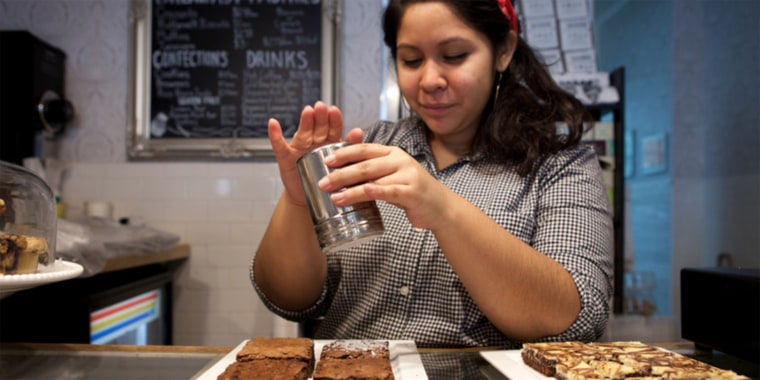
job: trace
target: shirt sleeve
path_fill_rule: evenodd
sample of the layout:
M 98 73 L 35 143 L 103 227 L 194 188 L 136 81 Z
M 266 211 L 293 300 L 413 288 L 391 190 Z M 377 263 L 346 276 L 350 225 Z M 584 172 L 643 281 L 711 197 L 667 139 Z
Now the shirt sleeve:
M 561 152 L 544 163 L 537 177 L 538 184 L 541 194 L 537 212 L 537 229 L 532 246 L 562 264 L 573 278 L 581 299 L 581 310 L 575 322 L 564 333 L 546 340 L 594 340 L 601 337 L 609 317 L 612 288 L 612 272 L 614 257 L 614 237 L 611 211 L 598 157 L 588 145 L 575 148 Z

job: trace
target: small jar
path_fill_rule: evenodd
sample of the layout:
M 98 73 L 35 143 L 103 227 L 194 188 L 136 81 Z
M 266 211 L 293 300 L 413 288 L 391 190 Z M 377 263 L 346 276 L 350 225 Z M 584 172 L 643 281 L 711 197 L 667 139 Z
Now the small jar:
M 55 247 L 57 230 L 57 210 L 55 198 L 53 192 L 46 182 L 36 174 L 25 168 L 5 161 L 0 161 L 0 275 L 28 274 L 37 272 L 39 265 L 52 265 L 55 260 Z

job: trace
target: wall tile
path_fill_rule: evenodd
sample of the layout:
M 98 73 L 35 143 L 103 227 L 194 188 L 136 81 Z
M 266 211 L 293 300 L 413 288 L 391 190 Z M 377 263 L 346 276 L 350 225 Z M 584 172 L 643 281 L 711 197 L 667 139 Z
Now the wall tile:
M 230 243 L 228 228 L 230 227 L 226 224 L 214 223 L 187 223 L 186 225 L 187 241 L 191 244 L 215 244 Z
M 197 286 L 191 280 L 190 283 L 174 287 L 176 299 L 174 303 L 175 311 L 175 315 L 191 315 L 194 313 L 206 313 L 209 309 L 210 301 L 212 298 L 212 294 L 210 290 Z
M 231 191 L 231 197 L 235 199 L 248 199 L 257 201 L 266 200 L 270 200 L 275 197 L 276 189 L 275 181 L 280 182 L 279 177 L 275 178 L 261 176 L 263 177 L 254 177 L 238 178 L 233 181 Z
M 209 205 L 210 201 L 202 200 L 162 200 L 155 203 L 160 203 L 164 211 L 163 219 L 189 222 L 201 222 L 213 220 L 215 214 L 209 210 L 212 208 L 216 208 Z
M 167 178 L 148 178 L 142 179 L 143 183 L 139 193 L 141 199 L 152 199 L 156 200 L 163 199 L 187 199 L 187 181 L 182 178 L 177 178 L 169 177 Z
M 207 247 L 207 257 L 212 260 L 214 265 L 220 268 L 230 269 L 231 268 L 239 268 L 241 265 L 247 267 L 247 265 L 247 261 L 253 256 L 253 251 L 250 245 L 246 244 L 237 245 L 235 244 L 219 244 Z M 247 283 L 247 268 L 244 269 L 246 270 L 244 276 Z
M 207 176 L 202 178 L 191 178 L 187 179 L 187 195 L 188 199 L 227 199 L 232 197 L 233 180 L 229 178 L 217 177 L 208 178 Z
M 134 177 L 127 178 L 123 177 L 105 177 L 100 183 L 101 190 L 99 194 L 101 200 L 105 200 L 112 201 L 121 200 L 152 199 L 148 196 L 155 191 L 163 192 L 164 190 L 160 188 L 161 184 L 153 183 L 146 185 L 144 178 Z
M 100 181 L 94 177 L 84 176 L 82 177 L 77 177 L 77 181 L 65 180 L 63 183 L 63 187 L 62 192 L 68 197 L 63 200 L 68 202 L 69 198 L 73 200 L 98 199 L 100 198 L 100 193 L 99 189 L 100 185 Z
M 275 209 L 278 200 L 269 200 L 267 201 L 254 201 L 252 208 L 251 220 L 254 222 L 268 224 L 270 218 Z
M 226 226 L 229 233 L 228 235 L 229 239 L 228 243 L 235 244 L 246 244 L 254 246 L 257 246 L 261 239 L 266 225 L 254 223 L 231 223 Z

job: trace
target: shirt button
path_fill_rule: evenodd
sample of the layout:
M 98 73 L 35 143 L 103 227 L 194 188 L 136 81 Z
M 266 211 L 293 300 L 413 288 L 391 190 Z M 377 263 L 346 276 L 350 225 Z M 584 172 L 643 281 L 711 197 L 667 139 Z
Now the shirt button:
M 404 296 L 408 296 L 410 293 L 410 289 L 408 286 L 404 286 L 399 289 L 399 293 Z
M 424 232 L 426 230 L 423 228 L 418 228 L 417 227 L 413 228 L 414 231 L 420 233 Z

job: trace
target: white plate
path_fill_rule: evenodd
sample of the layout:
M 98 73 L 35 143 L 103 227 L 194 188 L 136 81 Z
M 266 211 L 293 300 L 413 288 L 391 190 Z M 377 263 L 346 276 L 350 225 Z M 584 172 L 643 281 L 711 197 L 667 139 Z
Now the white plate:
M 524 363 L 522 359 L 520 350 L 499 350 L 495 351 L 481 351 L 480 355 L 504 375 L 510 379 L 531 380 L 541 380 L 554 379 L 551 377 L 547 377 L 533 369 Z
M 389 346 L 390 356 L 392 369 L 396 380 L 409 380 L 411 379 L 424 380 L 428 379 L 414 341 L 396 340 L 389 340 Z M 248 341 L 247 340 L 242 342 L 212 366 L 199 375 L 195 376 L 194 379 L 201 380 L 216 380 L 219 375 L 231 364 L 236 360 L 236 355 Z M 314 353 L 317 362 L 323 346 L 328 343 L 332 342 L 332 340 L 314 340 Z
M 51 265 L 45 266 L 39 265 L 37 273 L 29 274 L 0 275 L 0 297 L 8 293 L 26 289 L 46 284 L 65 280 L 77 277 L 83 272 L 83 267 L 79 264 L 58 259 Z

